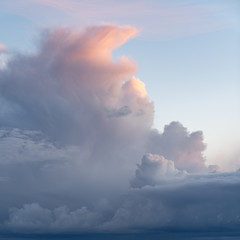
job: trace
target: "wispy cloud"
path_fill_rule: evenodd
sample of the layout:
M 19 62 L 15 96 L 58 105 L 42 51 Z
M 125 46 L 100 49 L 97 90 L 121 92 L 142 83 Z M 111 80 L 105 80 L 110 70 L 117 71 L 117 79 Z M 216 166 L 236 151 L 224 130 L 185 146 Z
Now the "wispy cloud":
M 69 25 L 84 24 L 104 22 L 114 22 L 124 24 L 132 24 L 143 29 L 143 32 L 163 39 L 182 36 L 198 34 L 214 31 L 223 28 L 229 23 L 230 19 L 222 14 L 226 6 L 219 4 L 197 4 L 192 1 L 181 1 L 181 3 L 174 1 L 168 1 L 164 0 L 160 1 L 152 0 L 148 1 L 144 0 L 136 1 L 137 0 L 128 1 L 92 0 L 88 1 L 68 0 L 28 0 L 24 1 L 15 0 L 13 5 L 13 2 L 6 1 L 5 5 L 13 9 L 20 14 L 22 14 L 38 24 L 42 24 L 45 20 L 54 25 L 60 25 L 58 24 Z M 45 12 L 44 18 L 37 12 Z

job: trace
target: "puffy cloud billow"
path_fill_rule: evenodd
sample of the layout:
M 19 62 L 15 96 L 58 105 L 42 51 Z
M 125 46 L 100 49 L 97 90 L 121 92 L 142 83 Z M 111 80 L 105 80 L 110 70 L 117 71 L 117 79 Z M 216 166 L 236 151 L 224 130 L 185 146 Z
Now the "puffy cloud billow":
M 134 179 L 132 181 L 132 186 L 135 187 L 142 187 L 146 185 L 154 186 L 174 179 L 177 177 L 179 177 L 183 176 L 185 172 L 180 171 L 176 169 L 173 161 L 165 159 L 163 156 L 150 154 L 146 154 L 142 159 L 142 161 L 140 165 L 138 163 L 138 167 L 136 171 L 136 175 Z
M 87 28 L 81 31 L 61 28 L 44 32 L 39 42 L 38 51 L 31 54 L 19 54 L 12 57 L 0 73 L 0 190 L 1 194 L 0 217 L 0 232 L 39 233 L 62 233 L 125 232 L 149 230 L 161 231 L 165 229 L 192 230 L 209 230 L 214 229 L 237 230 L 240 226 L 239 190 L 240 184 L 240 172 L 221 173 L 218 166 L 206 166 L 203 152 L 205 148 L 202 131 L 190 132 L 177 121 L 165 126 L 163 133 L 152 128 L 154 113 L 154 104 L 150 101 L 143 82 L 134 76 L 137 70 L 136 62 L 124 56 L 115 61 L 111 57 L 112 51 L 137 34 L 138 30 L 129 26 L 104 25 Z

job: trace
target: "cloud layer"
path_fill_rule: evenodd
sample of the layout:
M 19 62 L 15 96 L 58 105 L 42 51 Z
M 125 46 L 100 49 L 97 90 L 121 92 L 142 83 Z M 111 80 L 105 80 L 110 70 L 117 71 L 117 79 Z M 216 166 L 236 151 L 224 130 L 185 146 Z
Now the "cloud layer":
M 5 232 L 38 233 L 48 233 L 119 232 L 140 231 L 144 229 L 204 229 L 215 228 L 238 229 L 240 224 L 239 193 L 239 172 L 220 173 L 217 166 L 206 166 L 203 152 L 205 148 L 202 132 L 190 132 L 178 122 L 173 122 L 166 126 L 162 133 L 152 128 L 154 112 L 154 104 L 150 101 L 143 82 L 134 76 L 137 69 L 136 62 L 126 57 L 122 57 L 116 61 L 112 59 L 111 52 L 137 34 L 138 30 L 129 26 L 104 25 L 90 27 L 80 31 L 60 28 L 43 32 L 37 53 L 29 55 L 18 54 L 10 59 L 6 68 L 0 71 L 0 187 L 1 196 L 0 215 L 0 231 Z

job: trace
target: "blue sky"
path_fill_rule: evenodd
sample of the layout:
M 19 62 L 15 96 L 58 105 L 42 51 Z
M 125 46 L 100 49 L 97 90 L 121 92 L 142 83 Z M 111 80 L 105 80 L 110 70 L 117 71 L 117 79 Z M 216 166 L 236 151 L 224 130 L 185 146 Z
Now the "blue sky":
M 240 114 L 240 72 L 239 68 L 240 60 L 240 33 L 239 29 L 240 21 L 239 13 L 240 5 L 239 1 L 153 1 L 73 1 L 32 1 L 28 0 L 24 2 L 16 0 L 10 2 L 5 0 L 1 2 L 0 14 L 0 27 L 1 35 L 0 42 L 8 47 L 10 53 L 19 51 L 30 52 L 35 50 L 39 34 L 43 29 L 61 26 L 80 28 L 86 25 L 105 23 L 130 24 L 141 30 L 139 35 L 114 52 L 115 58 L 125 54 L 137 61 L 138 65 L 137 77 L 144 81 L 150 97 L 155 102 L 155 119 L 154 126 L 162 131 L 164 125 L 172 121 L 179 121 L 192 130 L 200 130 L 204 131 L 205 141 L 208 146 L 206 153 L 209 163 L 217 163 L 228 169 L 233 168 L 232 158 L 239 156 L 240 132 L 239 128 Z M 227 158 L 231 163 L 226 163 Z

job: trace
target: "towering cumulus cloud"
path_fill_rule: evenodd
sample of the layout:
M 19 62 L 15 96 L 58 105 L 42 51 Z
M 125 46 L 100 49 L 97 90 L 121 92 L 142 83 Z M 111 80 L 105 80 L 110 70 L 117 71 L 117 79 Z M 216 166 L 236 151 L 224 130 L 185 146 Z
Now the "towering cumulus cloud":
M 9 63 L 8 70 L 1 75 L 0 83 L 1 97 L 5 104 L 1 109 L 1 125 L 41 131 L 52 139 L 63 142 L 78 143 L 82 140 L 99 138 L 99 131 L 104 131 L 105 138 L 109 135 L 116 136 L 116 126 L 126 133 L 126 127 L 130 137 L 149 128 L 152 124 L 153 112 L 153 104 L 149 102 L 144 85 L 140 80 L 136 79 L 133 75 L 137 68 L 136 63 L 124 56 L 114 63 L 111 57 L 111 52 L 137 33 L 136 28 L 128 27 L 105 26 L 88 28 L 83 32 L 74 32 L 67 29 L 59 29 L 44 33 L 39 52 L 30 56 L 18 56 Z
M 111 55 L 112 51 L 137 34 L 137 30 L 129 26 L 106 25 L 102 26 L 89 27 L 82 31 L 77 31 L 62 28 L 43 32 L 36 54 L 16 54 L 0 72 L 0 190 L 1 194 L 0 217 L 0 232 L 43 233 L 119 232 L 138 231 L 145 229 L 195 229 L 224 227 L 229 230 L 239 228 L 240 221 L 239 194 L 236 190 L 239 186 L 239 172 L 229 173 L 220 173 L 218 166 L 206 166 L 203 152 L 205 148 L 202 132 L 190 132 L 178 122 L 173 122 L 166 126 L 162 133 L 152 128 L 154 105 L 150 102 L 143 82 L 134 76 L 137 69 L 137 63 L 126 56 L 114 61 Z M 231 204 L 226 203 L 229 196 Z

